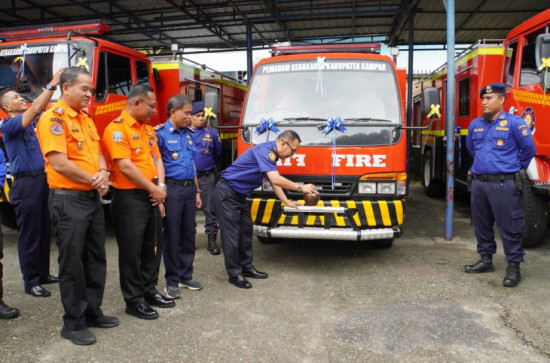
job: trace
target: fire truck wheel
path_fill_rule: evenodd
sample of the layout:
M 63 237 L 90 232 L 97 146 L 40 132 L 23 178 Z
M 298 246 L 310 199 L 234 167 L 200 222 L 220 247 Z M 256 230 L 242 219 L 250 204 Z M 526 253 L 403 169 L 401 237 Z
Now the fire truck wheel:
M 0 216 L 1 224 L 5 226 L 6 227 L 13 229 L 17 229 L 17 221 L 15 213 L 13 206 L 9 203 L 5 202 L 1 203 L 0 204 Z
M 524 234 L 523 239 L 523 246 L 526 248 L 538 246 L 542 242 L 547 227 L 548 219 L 548 199 L 546 196 L 539 194 L 532 188 L 530 184 L 526 183 L 522 190 L 523 198 L 523 206 L 527 230 Z
M 386 249 L 392 247 L 394 240 L 394 238 L 390 238 L 392 239 L 375 240 L 374 242 L 376 246 L 376 247 Z
M 422 185 L 424 186 L 425 194 L 430 197 L 440 197 L 444 195 L 444 184 L 439 180 L 434 179 L 433 176 L 434 174 L 432 166 L 432 151 L 428 151 L 423 155 L 422 172 Z

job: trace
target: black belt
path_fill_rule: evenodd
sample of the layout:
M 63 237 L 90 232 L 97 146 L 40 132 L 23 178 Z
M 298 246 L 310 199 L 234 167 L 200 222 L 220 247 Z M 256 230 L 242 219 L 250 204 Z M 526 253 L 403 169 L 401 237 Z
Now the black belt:
M 215 171 L 213 170 L 215 169 L 211 169 L 211 170 L 201 172 L 197 172 L 197 176 L 199 177 L 203 177 L 207 176 Z
M 99 194 L 98 194 L 97 190 L 82 191 L 78 190 L 58 189 L 51 189 L 52 193 L 56 195 L 60 195 L 84 197 L 90 199 L 95 199 L 97 198 Z
M 194 180 L 184 180 L 182 181 L 170 178 L 166 178 L 165 183 L 168 184 L 175 184 L 180 185 L 184 187 L 188 187 L 194 184 Z
M 515 180 L 515 173 L 507 173 L 505 174 L 493 174 L 495 175 L 489 174 L 481 174 L 479 175 L 473 174 L 473 178 L 484 182 L 499 182 L 505 180 Z
M 17 179 L 24 178 L 34 177 L 36 176 L 45 175 L 45 171 L 38 171 L 36 172 L 19 173 L 13 176 Z

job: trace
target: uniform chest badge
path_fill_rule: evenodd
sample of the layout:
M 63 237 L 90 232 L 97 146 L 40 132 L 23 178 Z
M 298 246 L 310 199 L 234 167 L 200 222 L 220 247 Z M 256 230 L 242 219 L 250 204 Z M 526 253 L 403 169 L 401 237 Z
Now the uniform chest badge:
M 499 146 L 502 146 L 504 143 L 502 139 L 500 139 L 497 141 L 497 145 Z
M 209 149 L 207 146 L 204 150 L 204 154 L 208 154 L 210 150 Z
M 59 135 L 63 134 L 64 130 L 64 129 L 61 123 L 56 122 L 51 125 L 50 130 L 54 135 Z
M 173 152 L 171 155 L 171 158 L 174 160 L 178 160 L 179 158 L 179 154 L 177 152 Z
M 117 143 L 123 140 L 123 136 L 122 132 L 118 131 L 114 131 L 116 132 L 113 132 L 112 137 L 113 141 Z
M 274 162 L 276 160 L 276 156 L 274 152 L 270 150 L 269 153 L 269 157 L 270 161 Z
M 193 144 L 191 140 L 188 140 L 188 143 L 191 147 Z
M 507 120 L 502 120 L 500 123 L 501 128 L 502 126 L 506 126 L 507 124 Z
M 141 153 L 141 149 L 139 148 L 137 148 L 135 152 L 136 155 L 140 155 Z

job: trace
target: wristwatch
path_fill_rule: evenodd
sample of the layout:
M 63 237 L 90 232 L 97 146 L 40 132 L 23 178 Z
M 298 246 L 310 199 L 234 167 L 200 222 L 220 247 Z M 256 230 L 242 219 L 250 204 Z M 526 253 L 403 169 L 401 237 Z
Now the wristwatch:
M 55 86 L 51 84 L 47 84 L 46 86 L 46 90 L 53 91 L 57 90 L 57 86 Z

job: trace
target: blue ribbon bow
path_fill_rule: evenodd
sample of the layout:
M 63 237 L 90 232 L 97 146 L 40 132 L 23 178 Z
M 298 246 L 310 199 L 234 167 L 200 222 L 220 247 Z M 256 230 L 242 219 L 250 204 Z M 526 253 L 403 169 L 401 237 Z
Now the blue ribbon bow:
M 262 118 L 260 121 L 259 125 L 256 130 L 256 134 L 257 132 L 259 136 L 260 135 L 267 131 L 266 140 L 266 142 L 269 141 L 269 135 L 270 131 L 272 131 L 276 133 L 280 131 L 279 130 L 274 123 L 274 121 L 272 118 L 266 119 Z
M 325 136 L 332 132 L 333 130 L 337 130 L 343 133 L 347 130 L 343 124 L 341 118 L 337 117 L 338 118 L 330 118 L 326 121 L 326 125 L 323 130 Z M 336 151 L 336 136 L 334 131 L 332 134 L 333 138 L 332 153 L 332 173 L 331 177 L 332 189 L 334 189 L 335 181 L 336 167 L 335 169 Z

